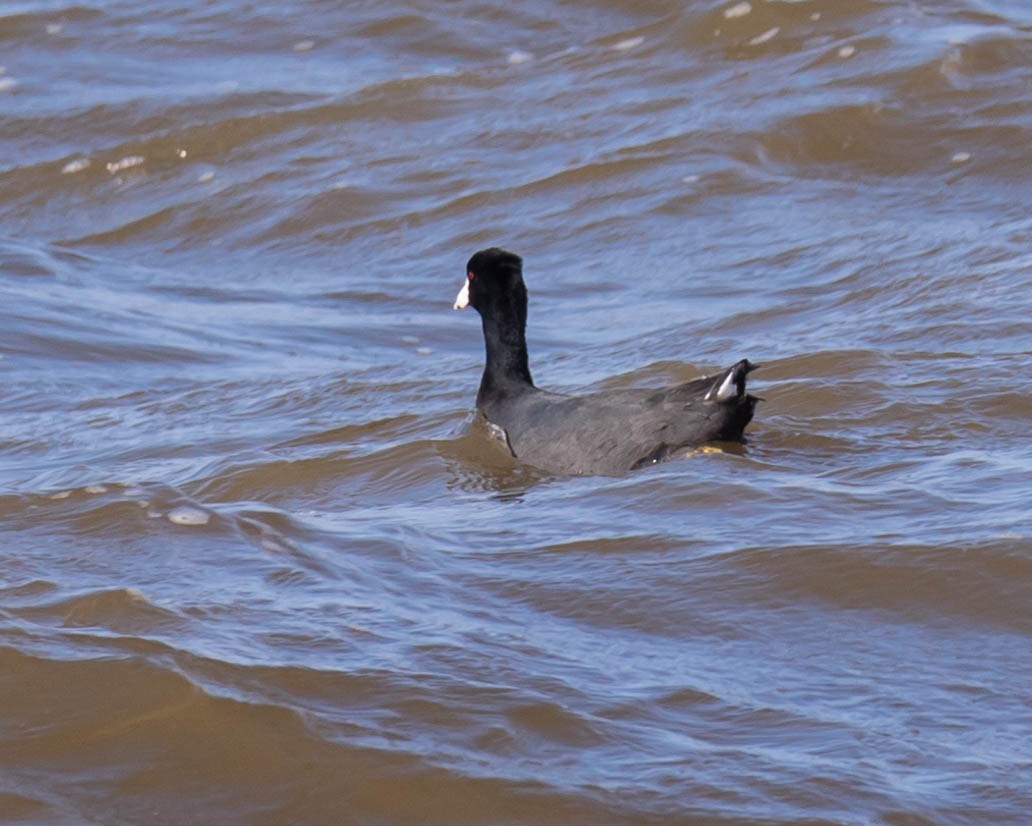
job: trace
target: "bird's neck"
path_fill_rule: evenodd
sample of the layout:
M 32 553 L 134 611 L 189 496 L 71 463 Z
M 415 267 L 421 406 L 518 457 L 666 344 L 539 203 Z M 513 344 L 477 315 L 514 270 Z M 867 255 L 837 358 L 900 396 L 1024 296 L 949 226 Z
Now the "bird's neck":
M 529 368 L 525 331 L 526 316 L 524 312 L 516 314 L 514 321 L 499 325 L 494 314 L 483 317 L 483 328 L 486 351 L 486 364 L 477 397 L 478 408 L 491 400 L 516 393 L 534 385 Z

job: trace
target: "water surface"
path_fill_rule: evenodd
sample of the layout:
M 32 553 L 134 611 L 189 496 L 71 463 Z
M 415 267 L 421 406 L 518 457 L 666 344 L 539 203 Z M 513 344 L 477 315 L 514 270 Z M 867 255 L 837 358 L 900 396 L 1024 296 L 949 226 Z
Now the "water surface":
M 1031 282 L 1032 9 L 1009 0 L 798 2 L 338 3 L 11 0 L 0 11 L 0 812 L 2 823 L 761 824 L 1026 824 L 1032 807 L 1032 515 Z M 477 316 L 449 310 L 471 252 L 493 244 L 521 253 L 531 296 L 529 344 L 536 381 L 561 391 L 682 381 L 746 357 L 763 364 L 754 385 L 764 400 L 742 449 L 701 453 L 621 478 L 552 478 L 515 464 L 470 420 L 483 357 Z

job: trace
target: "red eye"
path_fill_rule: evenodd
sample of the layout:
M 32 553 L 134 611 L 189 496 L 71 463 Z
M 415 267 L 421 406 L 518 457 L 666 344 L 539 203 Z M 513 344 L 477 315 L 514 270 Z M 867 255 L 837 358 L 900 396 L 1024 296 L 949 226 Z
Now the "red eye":
M 469 271 L 467 274 L 468 280 L 471 281 L 474 279 L 474 275 L 472 271 Z

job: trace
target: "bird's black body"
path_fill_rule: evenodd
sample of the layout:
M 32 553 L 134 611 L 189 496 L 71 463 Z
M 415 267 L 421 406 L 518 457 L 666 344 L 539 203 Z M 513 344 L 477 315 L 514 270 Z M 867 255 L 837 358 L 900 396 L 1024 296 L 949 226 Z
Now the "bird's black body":
M 475 404 L 488 421 L 502 430 L 514 457 L 544 471 L 561 474 L 617 474 L 670 457 L 680 449 L 720 440 L 740 440 L 758 399 L 745 392 L 746 376 L 753 366 L 744 359 L 719 374 L 660 389 L 620 389 L 575 396 L 549 392 L 535 387 L 529 369 L 525 336 L 528 300 L 519 256 L 495 247 L 476 253 L 467 264 L 467 282 L 456 302 L 457 309 L 469 302 L 482 316 L 487 361 Z

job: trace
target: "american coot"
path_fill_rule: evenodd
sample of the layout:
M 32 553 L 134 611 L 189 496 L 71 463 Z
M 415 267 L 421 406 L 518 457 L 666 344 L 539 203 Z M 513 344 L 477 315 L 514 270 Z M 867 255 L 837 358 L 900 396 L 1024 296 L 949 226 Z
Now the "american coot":
M 520 256 L 495 247 L 474 253 L 467 265 L 467 279 L 453 305 L 458 310 L 470 304 L 481 314 L 486 350 L 486 364 L 475 404 L 518 460 L 555 474 L 617 474 L 674 456 L 678 450 L 717 440 L 740 440 L 758 399 L 746 393 L 746 376 L 754 366 L 744 359 L 719 374 L 660 389 L 616 389 L 575 396 L 545 391 L 534 386 L 529 368 L 526 341 L 527 295 Z

